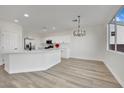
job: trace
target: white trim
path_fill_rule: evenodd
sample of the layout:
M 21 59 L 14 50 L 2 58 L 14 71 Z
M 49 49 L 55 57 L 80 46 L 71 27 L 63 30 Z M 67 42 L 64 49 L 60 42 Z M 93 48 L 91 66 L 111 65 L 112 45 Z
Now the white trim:
M 124 55 L 124 52 L 122 52 L 116 51 L 116 54 L 123 55 Z
M 115 74 L 111 67 L 107 64 L 106 63 L 105 61 L 104 63 L 109 70 L 113 75 L 123 88 L 124 88 L 124 84 L 122 80 L 120 79 L 116 73 Z
M 107 50 L 107 52 L 110 52 L 116 54 L 117 52 L 113 50 Z
M 115 19 L 115 42 L 114 40 L 115 44 L 115 51 L 117 51 L 117 29 L 116 18 Z
M 115 51 L 111 50 L 107 50 L 107 52 L 110 52 L 115 54 L 124 55 L 124 52 Z
M 110 40 L 109 35 L 109 24 L 107 24 L 107 33 L 106 31 L 107 35 L 107 41 L 106 39 L 107 42 L 106 49 L 109 50 L 109 40 L 110 42 L 109 38 Z
M 105 60 L 101 58 L 97 59 L 99 58 L 89 58 L 83 57 L 85 58 L 81 57 L 70 56 L 70 58 L 74 58 L 78 59 L 87 60 L 97 61 L 102 62 Z

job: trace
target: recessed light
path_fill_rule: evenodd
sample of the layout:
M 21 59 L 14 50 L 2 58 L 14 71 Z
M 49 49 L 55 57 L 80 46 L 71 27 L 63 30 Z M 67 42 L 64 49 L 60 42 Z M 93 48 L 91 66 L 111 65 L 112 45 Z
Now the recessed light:
M 30 15 L 26 13 L 25 12 L 24 17 L 28 18 L 29 16 Z
M 53 25 L 52 30 L 56 30 L 56 27 L 54 26 Z
M 17 19 L 15 19 L 14 22 L 17 23 L 20 21 Z
M 47 31 L 47 27 L 43 27 L 42 30 L 42 31 L 46 32 Z

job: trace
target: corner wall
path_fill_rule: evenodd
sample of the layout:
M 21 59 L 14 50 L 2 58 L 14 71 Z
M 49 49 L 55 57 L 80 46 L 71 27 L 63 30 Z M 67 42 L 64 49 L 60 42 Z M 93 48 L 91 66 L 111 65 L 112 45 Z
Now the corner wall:
M 118 81 L 122 86 L 123 88 L 124 86 L 124 54 L 121 54 L 117 53 L 119 54 L 112 52 L 106 51 L 105 60 L 104 62 L 109 69 Z
M 105 64 L 114 76 L 117 80 L 122 86 L 123 88 L 124 86 L 124 53 L 121 53 L 117 52 L 119 53 L 112 51 L 107 51 L 107 47 L 106 50 L 104 59 L 104 62 Z M 105 44 L 107 44 L 107 29 L 105 29 L 106 28 L 104 25 L 104 30 L 106 32 L 105 36 L 106 42 Z
M 86 59 L 91 60 L 97 60 L 102 61 L 104 60 L 105 48 L 105 44 L 106 46 L 105 41 L 105 31 L 103 29 L 103 25 L 99 25 L 95 26 L 88 26 L 86 29 L 86 36 L 82 37 L 76 37 L 72 36 L 71 38 L 71 42 L 72 41 L 70 46 L 71 50 L 71 57 L 74 58 Z

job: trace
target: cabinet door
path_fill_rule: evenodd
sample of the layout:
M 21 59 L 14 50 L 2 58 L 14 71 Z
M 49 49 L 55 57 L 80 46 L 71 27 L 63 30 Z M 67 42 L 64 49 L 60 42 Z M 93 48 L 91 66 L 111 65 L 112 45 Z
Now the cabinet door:
M 17 33 L 13 32 L 3 32 L 2 34 L 1 45 L 3 50 L 17 50 L 18 48 L 18 44 L 19 38 L 17 37 L 19 37 Z
M 18 34 L 14 33 L 10 33 L 12 34 L 9 34 L 9 45 L 10 49 L 9 47 L 10 51 L 12 49 L 13 50 L 17 50 L 18 48 Z
M 70 58 L 70 49 L 66 48 L 64 49 L 62 49 L 61 52 L 61 57 L 64 58 Z

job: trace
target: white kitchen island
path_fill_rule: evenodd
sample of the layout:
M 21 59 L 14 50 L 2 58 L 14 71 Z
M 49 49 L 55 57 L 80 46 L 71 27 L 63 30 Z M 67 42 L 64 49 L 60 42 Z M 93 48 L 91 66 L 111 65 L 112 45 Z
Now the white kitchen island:
M 7 72 L 11 74 L 12 73 L 30 72 L 33 71 L 41 71 L 46 70 L 55 65 L 61 62 L 61 50 L 59 49 L 41 49 L 43 50 L 33 51 L 28 51 L 12 52 L 4 53 L 4 57 L 5 69 Z

